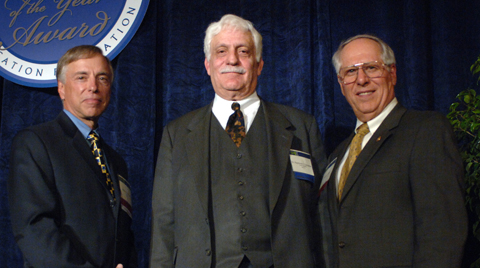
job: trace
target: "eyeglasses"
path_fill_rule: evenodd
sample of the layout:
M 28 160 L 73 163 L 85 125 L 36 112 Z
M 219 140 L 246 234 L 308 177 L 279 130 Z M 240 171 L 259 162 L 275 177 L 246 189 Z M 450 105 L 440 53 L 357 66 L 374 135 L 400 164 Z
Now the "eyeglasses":
M 362 69 L 366 75 L 370 78 L 378 78 L 383 76 L 385 68 L 386 64 L 375 61 L 371 61 L 373 62 L 360 63 L 352 65 L 347 67 L 341 68 L 338 74 L 344 85 L 353 83 L 357 80 L 359 69 Z

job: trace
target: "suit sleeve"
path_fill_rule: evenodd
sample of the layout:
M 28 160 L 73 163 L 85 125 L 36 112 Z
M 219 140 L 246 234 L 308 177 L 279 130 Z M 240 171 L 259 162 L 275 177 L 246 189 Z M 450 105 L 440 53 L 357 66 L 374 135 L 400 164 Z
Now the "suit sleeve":
M 413 267 L 461 267 L 463 248 L 467 233 L 467 219 L 464 201 L 463 168 L 462 161 L 456 146 L 451 127 L 446 119 L 438 114 L 428 119 L 413 138 L 415 142 L 411 157 L 412 159 L 409 173 L 414 207 L 415 232 L 414 263 Z
M 158 156 L 156 167 L 153 187 L 152 206 L 152 230 L 150 260 L 150 267 L 161 268 L 174 267 L 174 220 L 173 197 L 172 160 L 172 156 L 173 142 L 167 125 L 164 129 Z
M 311 142 L 312 157 L 314 165 L 315 179 L 315 188 L 313 199 L 315 200 L 312 214 L 314 215 L 314 235 L 317 239 L 315 241 L 315 249 L 316 267 L 325 267 L 329 256 L 328 255 L 326 246 L 328 241 L 324 241 L 325 238 L 332 235 L 330 226 L 325 219 L 328 218 L 328 211 L 325 202 L 320 202 L 320 198 L 318 189 L 319 189 L 323 176 L 327 162 L 326 155 L 318 126 L 314 118 L 313 119 L 310 129 L 309 134 Z
M 19 133 L 13 140 L 10 162 L 10 171 L 8 181 L 8 189 L 11 218 L 14 236 L 26 262 L 33 267 L 95 267 L 83 258 L 70 238 L 66 236 L 66 227 L 61 227 L 61 219 L 62 209 L 58 201 L 55 184 L 54 171 L 50 161 L 48 151 L 42 140 L 32 131 L 27 130 Z
M 313 160 L 315 161 L 316 168 L 315 173 L 317 174 L 315 179 L 316 187 L 318 188 L 321 182 L 323 173 L 327 163 L 326 154 L 325 149 L 323 144 L 318 126 L 314 118 L 312 116 L 312 122 L 309 135 L 310 137 Z

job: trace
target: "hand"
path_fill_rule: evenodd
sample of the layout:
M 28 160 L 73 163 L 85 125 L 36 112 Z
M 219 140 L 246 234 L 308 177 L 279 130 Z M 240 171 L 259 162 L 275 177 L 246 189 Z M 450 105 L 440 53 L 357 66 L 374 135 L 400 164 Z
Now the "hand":
M 118 264 L 116 268 L 123 268 L 123 265 L 122 264 Z

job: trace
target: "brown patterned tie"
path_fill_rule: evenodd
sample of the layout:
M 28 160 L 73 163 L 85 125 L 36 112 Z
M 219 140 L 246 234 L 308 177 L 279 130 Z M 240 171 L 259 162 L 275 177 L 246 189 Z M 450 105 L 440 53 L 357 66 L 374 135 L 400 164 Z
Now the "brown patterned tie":
M 115 201 L 115 197 L 114 186 L 107 168 L 103 152 L 99 145 L 99 138 L 97 134 L 93 131 L 91 131 L 87 138 L 87 139 L 90 143 L 92 147 L 92 152 L 94 155 L 97 163 L 106 177 L 106 182 L 107 188 Z
M 241 112 L 239 103 L 235 102 L 231 106 L 234 111 L 234 113 L 229 117 L 225 131 L 230 135 L 230 136 L 238 148 L 240 146 L 242 141 L 246 134 L 245 131 L 244 117 L 242 112 Z
M 365 135 L 370 132 L 367 123 L 365 123 L 358 127 L 357 132 L 352 141 L 350 145 L 349 153 L 343 167 L 341 172 L 340 179 L 338 187 L 338 199 L 340 202 L 342 195 L 343 191 L 347 178 L 352 167 L 362 149 L 362 142 Z

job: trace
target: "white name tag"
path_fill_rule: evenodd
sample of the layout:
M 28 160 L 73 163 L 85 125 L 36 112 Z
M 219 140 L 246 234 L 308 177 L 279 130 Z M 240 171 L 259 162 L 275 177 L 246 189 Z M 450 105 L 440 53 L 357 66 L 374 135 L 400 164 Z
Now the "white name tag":
M 124 211 L 132 218 L 132 208 L 131 193 L 130 186 L 127 180 L 125 179 L 120 175 L 119 176 L 118 174 L 121 193 L 121 209 Z
M 300 151 L 291 149 L 290 152 L 290 158 L 293 171 L 296 178 L 297 179 L 305 180 L 314 183 L 315 179 L 310 154 Z

